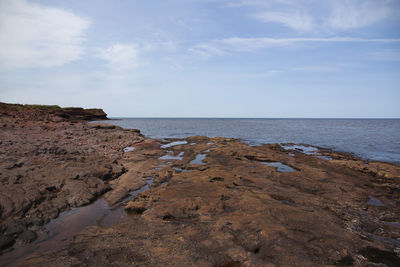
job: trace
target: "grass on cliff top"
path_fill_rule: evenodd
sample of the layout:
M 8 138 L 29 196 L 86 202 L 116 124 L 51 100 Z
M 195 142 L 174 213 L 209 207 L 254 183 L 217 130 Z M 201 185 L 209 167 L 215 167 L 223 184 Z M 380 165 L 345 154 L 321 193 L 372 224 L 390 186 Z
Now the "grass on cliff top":
M 21 105 L 15 104 L 17 105 L 13 105 L 13 109 L 14 108 L 19 111 L 25 109 L 30 109 L 41 110 L 52 111 L 61 110 L 62 108 L 60 106 L 56 105 Z
M 30 104 L 11 104 L 0 102 L 0 109 L 9 109 L 18 111 L 27 110 L 32 110 L 53 111 L 79 111 L 83 110 L 87 112 L 96 112 L 103 111 L 102 109 L 94 108 L 89 109 L 85 109 L 81 107 L 63 107 L 63 108 L 57 105 L 50 105 Z
M 61 110 L 61 107 L 57 105 L 24 105 L 25 108 L 33 109 L 46 110 L 54 111 L 57 110 Z

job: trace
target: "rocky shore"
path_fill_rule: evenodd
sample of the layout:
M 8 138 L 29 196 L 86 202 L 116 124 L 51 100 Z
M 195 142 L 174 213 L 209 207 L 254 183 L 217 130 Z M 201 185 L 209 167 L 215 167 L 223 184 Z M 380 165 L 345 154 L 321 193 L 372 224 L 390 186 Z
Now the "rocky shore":
M 106 115 L 100 110 L 83 110 L 55 108 L 23 107 L 1 104 L 0 109 L 0 219 L 0 265 L 9 266 L 69 266 L 73 265 L 106 266 L 345 266 L 400 266 L 400 166 L 382 162 L 366 162 L 352 155 L 316 148 L 291 144 L 251 146 L 235 139 L 194 136 L 183 140 L 153 140 L 142 136 L 138 130 L 127 130 L 111 125 L 86 122 Z M 54 221 L 58 226 L 55 236 L 48 234 Z M 44 250 L 36 248 L 53 240 Z M 56 235 L 69 237 L 56 239 Z M 102 217 L 98 218 L 100 206 Z M 77 224 L 87 226 L 80 229 Z

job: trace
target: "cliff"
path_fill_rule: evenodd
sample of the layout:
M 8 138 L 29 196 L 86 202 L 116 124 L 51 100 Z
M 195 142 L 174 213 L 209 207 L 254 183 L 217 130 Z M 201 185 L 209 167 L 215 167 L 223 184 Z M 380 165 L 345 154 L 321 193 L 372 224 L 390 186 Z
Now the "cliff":
M 11 104 L 4 103 L 0 102 L 0 116 L 8 116 L 26 119 L 27 120 L 61 120 L 78 121 L 82 120 L 86 121 L 95 120 L 107 120 L 107 114 L 101 109 L 86 109 L 74 107 L 69 107 L 63 108 L 59 106 L 55 105 L 33 105 Z

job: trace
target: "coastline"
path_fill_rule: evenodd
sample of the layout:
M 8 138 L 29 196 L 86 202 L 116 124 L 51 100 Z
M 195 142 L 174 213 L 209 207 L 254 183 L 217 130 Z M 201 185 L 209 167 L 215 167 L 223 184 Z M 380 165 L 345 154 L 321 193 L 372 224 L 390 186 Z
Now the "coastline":
M 122 203 L 129 212 L 123 221 L 103 227 L 95 223 L 76 234 L 74 238 L 55 251 L 48 251 L 40 256 L 31 255 L 23 260 L 23 264 L 38 265 L 86 264 L 93 265 L 115 264 L 123 266 L 133 264 L 150 266 L 159 265 L 245 266 L 264 265 L 317 265 L 382 263 L 392 267 L 399 262 L 399 199 L 400 165 L 382 162 L 368 162 L 349 154 L 325 150 L 316 155 L 308 155 L 295 149 L 287 150 L 276 144 L 250 146 L 236 139 L 219 137 L 211 138 L 195 136 L 182 139 L 187 142 L 173 146 L 142 136 L 138 130 L 127 130 L 113 125 L 61 120 L 54 114 L 41 118 L 18 113 L 1 116 L 2 152 L 1 178 L 2 184 L 0 201 L 3 257 L 27 243 L 33 242 L 49 221 L 65 211 L 91 203 L 101 195 L 111 207 L 117 205 L 133 192 L 148 185 L 148 189 Z M 267 163 L 280 163 L 293 170 L 288 172 Z M 315 156 L 331 157 L 331 161 Z M 134 148 L 126 153 L 124 148 Z
M 315 120 L 297 119 L 286 120 L 276 119 L 220 119 L 216 118 L 198 119 L 156 119 L 127 118 L 122 120 L 115 121 L 111 119 L 109 123 L 117 125 L 126 129 L 135 128 L 141 129 L 142 133 L 148 137 L 157 139 L 168 138 L 185 138 L 196 135 L 211 137 L 219 136 L 240 139 L 251 145 L 271 144 L 292 142 L 298 144 L 308 144 L 333 150 L 353 153 L 366 160 L 388 162 L 400 164 L 400 146 L 398 136 L 400 129 L 400 120 L 347 120 L 343 119 L 331 120 L 319 119 Z

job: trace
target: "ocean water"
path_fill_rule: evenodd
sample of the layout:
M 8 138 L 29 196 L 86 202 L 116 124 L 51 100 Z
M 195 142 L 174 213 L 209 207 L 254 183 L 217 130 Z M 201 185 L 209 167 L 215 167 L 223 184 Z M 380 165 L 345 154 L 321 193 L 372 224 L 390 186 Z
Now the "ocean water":
M 117 118 L 107 122 L 126 128 L 139 129 L 145 136 L 158 139 L 169 138 L 183 138 L 195 135 L 201 135 L 211 137 L 220 136 L 238 138 L 253 145 L 268 143 L 286 143 L 290 142 L 314 145 L 339 151 L 351 152 L 363 158 L 381 161 L 400 163 L 400 119 L 233 119 L 197 118 L 193 119 L 183 118 Z

